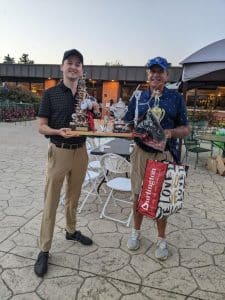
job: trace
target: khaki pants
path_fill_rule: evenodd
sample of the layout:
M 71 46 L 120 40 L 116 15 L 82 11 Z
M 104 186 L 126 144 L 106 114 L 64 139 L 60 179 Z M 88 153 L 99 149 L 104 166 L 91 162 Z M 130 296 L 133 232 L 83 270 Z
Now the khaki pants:
M 44 203 L 44 207 L 41 226 L 40 239 L 40 249 L 43 251 L 49 251 L 51 247 L 55 223 L 56 213 L 60 197 L 60 194 L 64 179 L 66 177 L 65 207 L 66 230 L 72 234 L 76 228 L 76 212 L 83 182 L 85 177 L 88 161 L 88 157 L 85 145 L 79 148 L 73 150 L 58 148 L 53 144 L 51 143 L 49 147 L 48 154 L 47 176 L 46 181 Z
M 135 201 L 135 195 L 139 195 L 141 191 L 142 186 L 142 182 L 144 178 L 145 171 L 147 160 L 149 159 L 161 161 L 166 159 L 171 161 L 172 159 L 171 154 L 167 152 L 161 153 L 162 152 L 154 153 L 150 153 L 143 150 L 138 146 L 136 144 L 130 157 L 131 161 L 131 179 L 132 193 Z

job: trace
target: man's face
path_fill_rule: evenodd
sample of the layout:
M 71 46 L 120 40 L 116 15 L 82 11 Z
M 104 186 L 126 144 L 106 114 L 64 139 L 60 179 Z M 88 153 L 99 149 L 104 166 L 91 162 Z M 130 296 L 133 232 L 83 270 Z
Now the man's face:
M 157 89 L 162 90 L 164 86 L 167 81 L 168 77 L 168 75 L 167 71 L 163 69 L 159 66 L 157 65 L 155 65 L 150 68 L 152 69 L 147 70 L 147 78 L 149 82 L 150 88 L 153 89 Z
M 83 73 L 83 66 L 79 59 L 75 56 L 71 56 L 64 60 L 64 61 L 60 68 L 63 73 L 63 78 L 71 81 L 75 81 L 81 77 L 82 77 Z

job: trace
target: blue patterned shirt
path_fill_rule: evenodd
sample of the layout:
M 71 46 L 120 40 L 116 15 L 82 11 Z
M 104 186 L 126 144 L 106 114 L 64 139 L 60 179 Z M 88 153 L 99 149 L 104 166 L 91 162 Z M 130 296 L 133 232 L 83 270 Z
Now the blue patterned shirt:
M 160 120 L 160 123 L 163 129 L 171 129 L 175 128 L 179 126 L 183 126 L 188 125 L 188 120 L 186 106 L 182 95 L 175 91 L 167 89 L 165 86 L 159 101 L 158 105 L 162 112 Z M 156 101 L 153 97 L 151 100 L 151 90 L 147 89 L 142 92 L 140 99 L 138 103 L 138 118 L 141 118 L 147 111 L 149 107 L 152 108 L 156 105 Z M 136 99 L 134 96 L 129 103 L 127 112 L 124 118 L 125 121 L 130 122 L 134 121 L 135 115 L 136 103 Z M 140 140 L 135 138 L 135 142 L 144 150 L 150 152 L 155 152 L 151 148 L 144 145 Z M 177 139 L 171 139 L 172 145 L 175 150 L 177 143 Z

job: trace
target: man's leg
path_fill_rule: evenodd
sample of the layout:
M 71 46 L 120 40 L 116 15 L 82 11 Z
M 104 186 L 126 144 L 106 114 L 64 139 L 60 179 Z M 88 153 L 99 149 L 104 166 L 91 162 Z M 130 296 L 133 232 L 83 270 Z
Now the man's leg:
M 157 225 L 158 233 L 158 237 L 162 238 L 163 239 L 165 238 L 165 234 L 167 222 L 167 218 L 161 218 L 163 219 L 159 219 L 156 221 Z
M 45 189 L 45 196 L 44 207 L 43 211 L 41 227 L 40 240 L 40 247 L 41 251 L 45 252 L 49 251 L 51 247 L 54 229 L 55 223 L 56 213 L 59 201 L 60 195 L 60 193 L 62 186 L 64 178 L 63 178 L 52 176 L 47 179 L 47 181 Z
M 134 197 L 133 204 L 133 226 L 131 234 L 128 239 L 127 245 L 128 249 L 132 250 L 136 250 L 139 249 L 140 245 L 140 230 L 143 218 L 143 217 L 144 216 L 137 212 L 137 207 L 139 195 L 135 194 L 134 193 L 133 199 Z
M 73 160 L 72 169 L 67 176 L 66 192 L 65 201 L 65 207 L 66 229 L 66 239 L 71 240 L 78 241 L 85 245 L 92 245 L 92 240 L 87 237 L 82 235 L 80 231 L 76 231 L 76 213 L 78 205 L 82 187 L 83 182 L 86 174 L 88 162 L 88 157 L 85 145 L 82 147 L 74 150 L 74 155 Z
M 74 232 L 76 228 L 76 212 L 79 201 L 80 196 L 83 182 L 84 180 L 87 168 L 88 160 L 88 158 L 85 147 L 84 145 L 83 147 L 73 150 L 73 159 L 71 162 L 71 170 L 67 175 L 66 179 L 67 179 L 66 185 L 65 202 L 65 211 L 66 227 L 66 231 L 70 233 Z
M 132 168 L 131 175 L 132 189 L 134 197 L 133 210 L 134 222 L 131 235 L 130 236 L 127 243 L 127 247 L 131 250 L 137 250 L 140 246 L 140 230 L 143 219 L 143 215 L 137 212 L 137 207 L 139 195 L 141 191 L 142 183 L 143 177 L 144 179 L 146 164 L 147 160 L 150 159 L 160 160 L 164 159 L 164 154 L 160 153 L 150 153 L 143 151 L 140 147 L 136 146 L 135 145 L 131 158 Z
M 155 257 L 158 259 L 162 260 L 166 260 L 169 254 L 168 247 L 167 248 L 166 233 L 167 219 L 165 216 L 164 218 L 156 220 L 158 232 L 158 236 L 155 253 Z M 172 157 L 170 153 L 167 153 L 167 160 L 172 161 Z
M 137 213 L 137 208 L 139 195 L 134 194 L 136 195 L 134 195 L 133 210 L 133 215 L 134 221 L 133 228 L 137 230 L 140 230 L 143 218 L 143 215 L 138 212 Z
M 141 214 L 137 212 L 137 207 L 139 195 L 141 189 L 142 181 L 144 174 L 145 167 L 147 156 L 146 158 L 146 153 L 140 149 L 136 144 L 133 151 L 133 152 L 131 156 L 131 162 L 132 166 L 131 171 L 131 180 L 133 199 L 133 226 L 132 231 L 129 237 L 127 242 L 127 246 L 129 250 L 135 250 L 139 249 L 140 245 L 140 230 L 143 218 Z
M 166 260 L 169 254 L 167 246 L 166 238 L 165 231 L 166 233 L 167 218 L 164 218 L 157 220 L 158 238 L 155 253 L 155 257 L 158 259 L 162 260 Z
M 41 251 L 46 252 L 50 250 L 51 246 L 54 229 L 55 223 L 56 212 L 60 198 L 60 194 L 63 183 L 65 176 L 71 168 L 71 164 L 73 156 L 71 150 L 57 148 L 54 144 L 50 144 L 49 152 L 48 157 L 48 164 L 47 177 L 45 191 L 44 207 L 42 219 L 40 239 L 40 247 Z
M 55 224 L 56 212 L 59 203 L 60 193 L 63 182 L 65 175 L 68 171 L 70 156 L 68 150 L 56 148 L 54 145 L 50 144 L 48 154 L 48 161 L 46 181 L 45 191 L 44 206 L 42 220 L 40 236 L 40 244 L 39 244 L 41 252 L 39 254 L 36 262 L 34 268 L 35 274 L 41 277 L 47 272 L 48 262 L 48 254 L 51 247 L 54 229 Z
M 55 176 L 51 176 L 47 178 L 45 190 L 45 198 L 42 219 L 40 237 L 40 244 L 39 244 L 41 252 L 39 254 L 36 262 L 34 268 L 34 270 L 37 276 L 42 277 L 44 276 L 48 269 L 48 261 L 49 251 L 51 247 L 54 229 L 55 224 L 56 212 L 58 205 L 60 196 L 60 192 L 63 182 L 63 178 L 56 178 Z

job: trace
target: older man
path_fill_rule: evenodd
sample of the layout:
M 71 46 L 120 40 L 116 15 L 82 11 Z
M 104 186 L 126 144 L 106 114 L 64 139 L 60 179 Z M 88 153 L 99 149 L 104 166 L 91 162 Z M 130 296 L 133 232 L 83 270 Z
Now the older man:
M 170 143 L 174 151 L 176 151 L 177 138 L 183 137 L 189 134 L 189 128 L 185 103 L 183 98 L 179 93 L 170 90 L 165 87 L 168 77 L 168 69 L 169 65 L 166 59 L 161 57 L 156 57 L 149 60 L 147 64 L 147 77 L 149 84 L 149 88 L 142 92 L 138 104 L 138 117 L 143 119 L 143 117 L 149 108 L 153 111 L 158 118 L 167 138 L 170 139 Z M 127 247 L 131 250 L 137 250 L 140 246 L 140 230 L 143 218 L 141 214 L 137 212 L 137 204 L 143 180 L 147 159 L 151 159 L 162 160 L 169 157 L 167 151 L 163 152 L 154 149 L 147 145 L 139 138 L 135 138 L 135 146 L 131 156 L 132 169 L 131 174 L 132 188 L 134 204 L 133 202 L 134 222 L 132 232 L 127 243 Z M 155 254 L 156 258 L 163 260 L 168 258 L 168 251 L 165 234 L 166 230 L 167 218 L 156 220 L 158 232 L 158 239 Z M 135 97 L 130 101 L 125 118 L 126 121 L 133 121 L 135 117 L 136 105 L 136 100 Z

